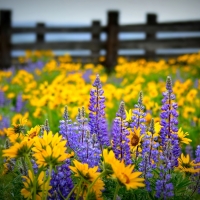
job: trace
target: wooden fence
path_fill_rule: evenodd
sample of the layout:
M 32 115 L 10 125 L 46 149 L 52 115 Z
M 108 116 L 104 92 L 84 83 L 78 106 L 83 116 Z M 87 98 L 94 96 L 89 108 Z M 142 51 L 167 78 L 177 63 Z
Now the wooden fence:
M 36 27 L 12 27 L 11 10 L 0 10 L 0 68 L 8 68 L 11 64 L 11 50 L 45 50 L 49 49 L 54 50 L 90 50 L 91 54 L 88 56 L 78 55 L 71 58 L 79 58 L 84 59 L 88 62 L 98 63 L 101 49 L 106 51 L 104 64 L 109 71 L 117 64 L 118 50 L 145 49 L 145 55 L 123 55 L 126 57 L 131 57 L 135 58 L 142 57 L 153 60 L 162 57 L 162 58 L 175 56 L 172 54 L 159 55 L 155 53 L 157 49 L 170 49 L 177 48 L 181 49 L 186 48 L 200 48 L 200 37 L 175 38 L 159 39 L 156 37 L 156 33 L 161 32 L 200 32 L 200 20 L 196 21 L 165 23 L 157 23 L 157 18 L 156 14 L 147 14 L 147 20 L 146 24 L 123 25 L 119 25 L 119 15 L 118 11 L 112 11 L 108 12 L 107 21 L 107 26 L 101 26 L 101 21 L 92 21 L 91 26 L 85 27 L 46 27 L 44 23 L 37 23 Z M 75 41 L 53 42 L 49 42 L 45 41 L 45 33 L 91 33 L 91 41 Z M 29 43 L 11 44 L 11 38 L 12 34 L 21 34 L 24 33 L 35 33 L 37 37 L 35 43 Z M 147 38 L 138 40 L 130 39 L 132 40 L 120 40 L 118 36 L 121 33 L 140 33 L 145 32 Z M 101 41 L 101 33 L 107 34 L 106 41 Z

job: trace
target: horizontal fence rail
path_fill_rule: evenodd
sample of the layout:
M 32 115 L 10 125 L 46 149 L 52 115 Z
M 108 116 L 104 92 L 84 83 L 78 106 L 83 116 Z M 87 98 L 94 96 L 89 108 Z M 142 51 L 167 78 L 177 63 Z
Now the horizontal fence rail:
M 77 27 L 53 27 L 47 26 L 43 23 L 37 23 L 36 27 L 11 27 L 12 21 L 11 14 L 12 14 L 10 10 L 0 10 L 0 68 L 7 68 L 12 64 L 11 61 L 17 62 L 15 58 L 11 58 L 11 51 L 16 50 L 69 50 L 89 50 L 90 55 L 76 55 L 71 58 L 76 62 L 80 62 L 80 60 L 85 63 L 90 62 L 99 63 L 100 54 L 101 50 L 105 51 L 105 60 L 103 63 L 110 72 L 117 63 L 118 52 L 122 50 L 144 50 L 144 55 L 124 54 L 122 55 L 129 59 L 145 58 L 151 60 L 162 58 L 169 58 L 181 54 L 173 54 L 169 53 L 163 54 L 158 54 L 155 52 L 159 49 L 178 49 L 195 48 L 200 49 L 200 20 L 181 22 L 172 22 L 158 23 L 156 14 L 147 14 L 146 24 L 123 25 L 119 25 L 119 11 L 109 11 L 108 13 L 106 26 L 101 26 L 101 21 L 92 21 L 91 26 Z M 83 40 L 79 41 L 54 41 L 56 42 L 45 41 L 45 35 L 51 33 L 90 33 L 90 41 Z M 18 43 L 11 43 L 11 36 L 14 34 L 20 35 L 21 34 L 29 34 L 31 33 L 36 34 L 36 41 L 31 43 L 24 42 Z M 173 33 L 184 32 L 199 33 L 199 36 L 191 37 L 184 37 L 168 38 L 157 38 L 156 34 L 161 32 L 164 33 Z M 145 39 L 120 39 L 118 35 L 122 33 L 145 33 Z M 106 41 L 101 41 L 101 35 L 102 33 L 106 34 Z

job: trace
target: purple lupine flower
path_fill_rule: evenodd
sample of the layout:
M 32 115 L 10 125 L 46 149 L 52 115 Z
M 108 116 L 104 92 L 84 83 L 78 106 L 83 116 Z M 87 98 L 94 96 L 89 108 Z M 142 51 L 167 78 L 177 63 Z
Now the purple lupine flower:
M 159 197 L 166 199 L 173 196 L 173 192 L 174 188 L 172 183 L 170 183 L 171 179 L 171 176 L 170 171 L 174 169 L 174 167 L 178 166 L 178 158 L 180 155 L 180 151 L 178 137 L 177 133 L 178 131 L 177 124 L 178 126 L 178 119 L 177 121 L 178 114 L 176 110 L 178 106 L 174 101 L 175 99 L 175 95 L 173 94 L 171 78 L 168 75 L 166 83 L 166 87 L 167 91 L 163 93 L 162 105 L 161 110 L 162 108 L 162 113 L 160 114 L 161 120 L 161 129 L 160 133 L 161 139 L 162 152 L 160 152 L 160 157 L 161 163 L 159 167 L 160 171 L 160 175 L 158 180 L 156 182 L 156 197 L 161 198 Z M 162 184 L 162 186 L 159 185 Z
M 178 158 L 180 155 L 180 151 L 178 137 L 177 133 L 178 131 L 177 124 L 178 126 L 178 119 L 177 121 L 178 114 L 176 110 L 178 107 L 176 103 L 174 102 L 175 98 L 175 96 L 172 92 L 172 82 L 170 77 L 168 75 L 166 83 L 166 87 L 167 91 L 163 93 L 163 97 L 162 104 L 163 104 L 161 108 L 162 109 L 162 113 L 160 114 L 161 120 L 161 129 L 160 133 L 161 137 L 161 144 L 163 147 L 163 151 L 166 151 L 166 147 L 170 144 L 171 150 L 171 152 L 169 156 L 170 162 L 172 166 L 172 168 L 176 166 L 178 166 Z
M 97 138 L 96 134 L 90 134 L 90 128 L 87 123 L 88 121 L 87 117 L 86 119 L 85 110 L 83 106 L 82 109 L 78 109 L 77 122 L 75 127 L 77 127 L 76 130 L 78 132 L 74 133 L 77 134 L 78 138 L 76 145 L 76 149 L 75 150 L 76 154 L 81 162 L 86 163 L 91 167 L 97 166 L 98 165 L 100 161 L 100 157 L 101 151 Z
M 5 128 L 9 128 L 10 126 L 10 119 L 7 117 L 3 116 L 1 121 L 0 122 L 0 130 L 3 130 Z
M 130 133 L 127 128 L 126 115 L 125 110 L 125 106 L 124 102 L 121 102 L 119 108 L 119 109 L 114 120 L 112 130 L 113 146 L 113 150 L 115 154 L 115 157 L 120 160 L 124 160 L 127 165 L 132 163 L 130 149 L 129 143 L 129 139 L 127 137 Z
M 187 145 L 185 149 L 186 154 L 189 154 L 191 160 L 194 160 L 193 149 L 194 148 L 190 145 Z
M 102 88 L 102 85 L 98 74 L 93 84 L 94 89 L 91 89 L 90 94 L 90 98 L 89 111 L 90 109 L 89 117 L 89 121 L 90 133 L 92 134 L 96 134 L 97 136 L 98 142 L 102 152 L 103 146 L 108 146 L 110 145 L 109 136 L 108 138 L 107 122 L 105 116 L 105 97 L 103 96 L 104 92 Z
M 146 125 L 144 123 L 146 122 L 145 118 L 146 114 L 144 111 L 143 100 L 143 94 L 140 90 L 138 101 L 138 102 L 134 107 L 136 108 L 133 110 L 132 123 L 130 125 L 133 129 L 135 126 L 138 130 L 139 127 L 141 130 L 141 134 L 145 134 L 146 130 Z
M 24 103 L 22 99 L 22 95 L 20 93 L 17 97 L 16 102 L 15 111 L 17 112 L 21 112 L 22 108 L 24 107 Z
M 63 137 L 66 141 L 67 139 L 67 146 L 75 151 L 75 150 L 77 147 L 76 145 L 78 141 L 78 136 L 77 134 L 73 134 L 75 133 L 74 126 L 71 119 L 69 118 L 68 109 L 66 105 L 65 107 L 63 116 L 64 120 L 60 120 L 59 131 L 59 132 Z
M 154 120 L 152 119 L 150 123 L 150 127 L 149 130 L 150 136 L 149 134 L 145 134 L 142 145 L 142 160 L 139 165 L 139 171 L 142 171 L 145 179 L 146 189 L 149 191 L 151 191 L 151 186 L 149 181 L 150 180 L 148 179 L 153 177 L 152 170 L 156 168 L 156 164 L 154 164 L 158 162 L 158 154 L 159 156 L 158 147 L 159 145 L 155 136 L 154 138 L 155 129 L 154 124 Z
M 6 101 L 5 97 L 5 93 L 1 90 L 0 91 L 0 107 L 3 107 Z
M 52 200 L 55 199 L 53 195 L 56 191 L 57 195 L 57 199 L 59 200 L 61 200 L 63 199 L 60 194 L 61 193 L 63 197 L 65 197 L 66 198 L 68 194 L 69 194 L 73 187 L 73 183 L 71 177 L 71 172 L 69 168 L 70 162 L 70 161 L 68 158 L 63 165 L 57 167 L 57 171 L 53 171 L 52 173 L 51 180 L 50 184 L 52 187 L 50 191 L 50 192 L 52 195 L 52 197 L 49 197 L 48 200 Z M 72 199 L 73 199 L 73 197 L 69 198 Z
M 195 153 L 196 155 L 195 163 L 199 163 L 200 161 L 200 145 L 198 145 Z

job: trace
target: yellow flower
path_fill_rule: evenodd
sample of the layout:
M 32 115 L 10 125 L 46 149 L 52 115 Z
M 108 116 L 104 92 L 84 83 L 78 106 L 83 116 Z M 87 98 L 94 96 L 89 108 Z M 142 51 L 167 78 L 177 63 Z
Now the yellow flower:
M 180 158 L 178 158 L 178 162 L 179 164 L 177 168 L 176 166 L 176 170 L 187 173 L 196 173 L 200 171 L 200 168 L 197 168 L 195 169 L 196 166 L 200 166 L 200 163 L 195 164 L 194 161 L 190 161 L 190 156 L 187 154 L 185 157 L 183 153 L 182 153 Z
M 39 134 L 40 130 L 40 126 L 38 125 L 33 128 L 31 128 L 31 130 L 27 132 L 27 136 L 30 138 L 33 138 Z
M 33 140 L 28 141 L 26 137 L 21 143 L 16 143 L 8 149 L 3 150 L 3 156 L 6 157 L 13 158 L 22 157 L 28 154 L 30 151 L 34 142 Z
M 13 93 L 9 93 L 7 96 L 8 99 L 11 99 L 15 97 L 15 94 Z
M 138 147 L 140 146 L 142 138 L 145 136 L 143 135 L 141 135 L 140 132 L 140 128 L 136 129 L 138 128 L 134 127 L 133 132 L 131 129 L 129 136 L 127 136 L 130 141 L 129 143 L 131 151 L 131 152 L 135 152 Z
M 128 113 L 125 109 L 126 115 L 126 120 L 127 122 L 131 122 L 132 118 L 132 110 L 130 109 Z
M 67 148 L 66 147 L 66 140 L 62 140 L 62 136 L 59 136 L 57 132 L 54 136 L 51 131 L 48 134 L 45 130 L 44 133 L 43 138 L 35 137 L 34 140 L 35 141 L 34 146 L 32 149 L 33 152 L 36 152 L 32 155 L 36 158 L 36 162 L 39 166 L 39 167 L 43 166 L 52 165 L 54 166 L 59 164 L 61 163 L 72 156 L 73 156 L 73 153 L 71 154 L 66 153 Z
M 182 130 L 182 128 L 179 128 L 178 132 L 177 135 L 178 133 L 178 138 L 180 143 L 189 144 L 191 144 L 189 143 L 193 141 L 192 140 L 188 138 L 186 138 L 189 134 L 186 132 L 185 134 Z
M 23 185 L 24 183 L 24 187 L 21 191 L 21 193 L 24 197 L 25 198 L 31 199 L 33 198 L 34 186 L 34 179 L 36 178 L 29 169 L 28 171 L 28 177 L 26 176 L 22 176 L 22 177 L 24 180 Z M 51 188 L 51 186 L 48 186 L 47 182 L 44 182 L 44 176 L 45 174 L 43 170 L 39 175 L 36 181 L 35 180 L 36 184 L 35 188 L 36 190 L 36 200 L 42 200 L 42 191 L 44 191 L 43 194 L 47 193 Z
M 142 182 L 144 182 L 144 178 L 139 178 L 139 176 L 143 173 L 141 172 L 133 172 L 134 168 L 134 165 L 130 165 L 126 166 L 125 165 L 123 161 L 121 162 L 116 162 L 114 166 L 113 164 L 112 167 L 114 172 L 113 177 L 117 179 L 120 184 L 126 186 L 127 190 L 131 189 L 137 189 L 139 187 L 143 187 L 146 185 Z
M 8 137 L 10 141 L 14 146 L 15 143 L 19 143 L 22 142 L 24 138 L 23 134 L 19 133 L 20 134 L 13 134 L 8 136 Z
M 12 128 L 8 128 L 7 131 L 7 136 L 9 136 L 13 134 L 17 134 L 16 133 L 18 134 L 24 132 L 26 123 L 27 123 L 27 119 L 26 117 L 22 117 L 22 116 L 20 113 L 19 115 L 15 115 L 12 120 L 13 122 L 12 126 L 14 127 Z
M 100 174 L 100 172 L 97 172 L 98 168 L 98 166 L 92 167 L 94 168 L 89 168 L 88 164 L 84 163 L 80 163 L 79 161 L 75 160 L 73 162 L 75 166 L 69 166 L 70 169 L 74 172 L 76 177 L 83 178 L 85 180 L 87 180 L 87 182 L 84 182 L 84 186 L 86 186 L 81 188 L 89 189 L 87 188 L 89 187 L 88 180 L 91 184 Z M 99 178 L 95 183 L 92 188 L 93 192 L 95 192 L 96 196 L 97 199 L 101 199 L 102 191 L 104 189 L 104 185 L 103 181 Z M 86 195 L 86 191 L 84 191 L 84 196 Z

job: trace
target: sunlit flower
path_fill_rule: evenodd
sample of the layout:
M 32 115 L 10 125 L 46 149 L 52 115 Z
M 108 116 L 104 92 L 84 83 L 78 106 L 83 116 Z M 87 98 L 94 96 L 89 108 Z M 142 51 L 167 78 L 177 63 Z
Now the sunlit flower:
M 197 168 L 195 169 L 196 166 L 200 166 L 200 163 L 195 164 L 193 160 L 192 162 L 190 159 L 190 155 L 189 157 L 188 153 L 185 157 L 183 153 L 182 153 L 180 158 L 178 158 L 178 163 L 179 163 L 178 167 L 175 168 L 176 170 L 187 173 L 195 173 L 200 171 L 200 168 Z
M 186 131 L 186 133 L 183 132 L 182 128 L 179 128 L 178 133 L 177 131 L 179 142 L 185 144 L 191 144 L 189 143 L 193 141 L 192 140 L 188 138 L 185 138 L 189 135 Z
M 33 140 L 28 141 L 26 137 L 22 142 L 18 143 L 16 143 L 8 149 L 3 150 L 3 155 L 4 157 L 15 158 L 22 157 L 28 154 L 29 154 L 30 151 L 34 142 Z
M 33 153 L 34 152 L 33 156 L 36 158 L 36 162 L 39 166 L 39 167 L 43 166 L 52 165 L 54 166 L 60 164 L 68 158 L 69 158 L 74 155 L 66 153 L 67 148 L 66 147 L 66 140 L 62 140 L 62 136 L 59 136 L 57 132 L 54 136 L 51 131 L 47 133 L 47 131 L 44 131 L 44 133 L 43 138 L 36 137 L 34 140 L 35 140 L 34 146 L 32 149 Z
M 132 130 L 130 130 L 130 132 L 129 136 L 126 137 L 128 137 L 130 141 L 129 143 L 131 151 L 131 152 L 135 152 L 137 148 L 141 145 L 142 137 L 143 139 L 144 135 L 141 135 L 140 130 L 140 128 L 138 128 L 134 127 L 132 132 Z
M 40 173 L 36 181 L 33 180 L 36 178 L 29 169 L 28 172 L 28 176 L 22 176 L 22 177 L 24 180 L 23 185 L 24 183 L 24 187 L 21 191 L 21 194 L 25 197 L 23 198 L 33 199 L 34 188 L 36 188 L 36 200 L 42 200 L 42 193 L 44 194 L 48 192 L 51 188 L 52 187 L 47 185 L 49 184 L 46 182 L 44 182 L 45 173 L 44 171 L 40 172 Z M 35 183 L 37 185 L 34 185 L 34 181 Z
M 119 182 L 121 184 L 125 186 L 126 186 L 127 190 L 131 189 L 137 189 L 139 187 L 143 187 L 146 185 L 142 182 L 144 182 L 144 178 L 140 178 L 139 176 L 143 173 L 141 172 L 133 172 L 134 168 L 134 165 L 131 165 L 125 166 L 124 162 L 119 162 L 119 161 L 114 164 L 116 165 L 112 165 L 113 170 L 114 172 L 113 177 L 117 179 Z
M 98 166 L 92 167 L 94 168 L 89 168 L 88 164 L 84 163 L 80 163 L 79 161 L 75 160 L 73 161 L 74 165 L 75 166 L 70 166 L 69 168 L 74 172 L 76 177 L 83 178 L 85 180 L 89 181 L 91 184 L 100 174 L 100 172 L 97 172 L 98 168 Z M 100 198 L 102 194 L 102 190 L 104 189 L 104 185 L 103 181 L 99 178 L 95 183 L 92 188 L 92 191 L 95 192 L 97 199 L 101 199 Z M 88 188 L 89 184 L 88 186 L 87 182 L 83 184 Z
M 27 131 L 27 135 L 29 138 L 33 138 L 39 134 L 40 130 L 40 126 L 38 125 L 33 128 L 30 129 L 32 130 Z

